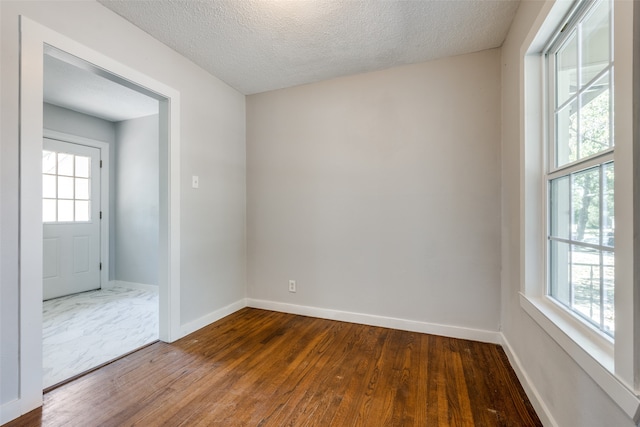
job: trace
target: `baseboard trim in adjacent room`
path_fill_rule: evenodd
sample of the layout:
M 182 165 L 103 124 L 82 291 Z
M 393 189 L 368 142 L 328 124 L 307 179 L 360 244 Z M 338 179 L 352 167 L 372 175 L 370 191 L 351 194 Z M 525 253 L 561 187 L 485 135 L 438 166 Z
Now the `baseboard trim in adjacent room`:
M 246 305 L 250 307 L 320 318 L 361 324 L 429 334 L 496 344 L 503 343 L 499 332 L 430 323 L 396 318 L 328 309 L 315 307 L 290 304 L 264 300 L 248 298 Z
M 131 289 L 139 289 L 156 292 L 156 294 L 159 290 L 158 285 L 145 284 L 125 281 L 115 280 L 109 282 L 109 288 L 117 287 L 121 287 Z
M 197 319 L 182 325 L 180 329 L 180 336 L 183 337 L 221 319 L 247 306 L 245 298 L 240 300 L 221 308 Z
M 524 389 L 526 394 L 543 424 L 545 426 L 551 426 L 556 427 L 558 425 L 527 374 L 520 361 L 504 334 L 500 332 L 501 342 L 502 346 L 518 378 Z

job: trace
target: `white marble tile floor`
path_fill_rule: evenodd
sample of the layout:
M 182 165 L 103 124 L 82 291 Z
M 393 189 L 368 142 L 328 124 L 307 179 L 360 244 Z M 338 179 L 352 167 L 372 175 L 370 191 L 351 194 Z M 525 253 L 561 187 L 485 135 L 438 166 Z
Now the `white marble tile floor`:
M 151 290 L 114 287 L 67 296 L 43 302 L 43 387 L 46 388 L 126 354 L 158 339 L 159 312 L 158 293 Z

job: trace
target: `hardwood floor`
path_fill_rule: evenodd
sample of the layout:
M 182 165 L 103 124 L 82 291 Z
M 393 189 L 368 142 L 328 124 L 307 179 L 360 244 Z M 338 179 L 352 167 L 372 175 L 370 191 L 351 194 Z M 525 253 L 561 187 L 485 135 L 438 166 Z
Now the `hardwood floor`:
M 496 345 L 245 308 L 172 344 L 157 343 L 45 394 L 44 406 L 6 425 L 12 426 L 291 426 L 537 426 L 541 424 L 500 347 Z

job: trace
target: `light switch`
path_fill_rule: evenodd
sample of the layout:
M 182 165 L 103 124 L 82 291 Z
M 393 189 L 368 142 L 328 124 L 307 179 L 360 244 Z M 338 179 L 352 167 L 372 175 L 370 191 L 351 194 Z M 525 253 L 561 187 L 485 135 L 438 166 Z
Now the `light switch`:
M 196 189 L 199 188 L 199 177 L 197 176 L 192 176 L 192 188 Z

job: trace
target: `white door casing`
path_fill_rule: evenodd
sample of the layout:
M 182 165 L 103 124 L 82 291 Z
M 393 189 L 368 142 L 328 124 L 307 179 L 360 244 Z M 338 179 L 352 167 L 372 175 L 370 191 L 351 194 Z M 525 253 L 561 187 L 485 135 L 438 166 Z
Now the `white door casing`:
M 101 196 L 100 149 L 92 147 L 44 138 L 43 143 L 43 300 L 96 289 L 101 288 L 101 223 Z
M 20 20 L 20 95 L 19 119 L 20 174 L 19 311 L 19 397 L 8 410 L 4 404 L 1 409 L 10 413 L 23 414 L 42 405 L 42 196 L 43 84 L 43 57 L 47 48 L 52 47 L 93 65 L 95 73 L 106 73 L 126 86 L 139 88 L 160 101 L 160 224 L 159 257 L 160 340 L 171 342 L 182 337 L 180 314 L 180 107 L 180 93 L 173 88 L 72 39 L 21 15 Z M 10 417 L 0 414 L 0 418 Z

